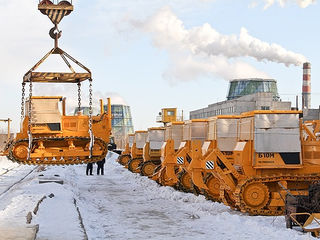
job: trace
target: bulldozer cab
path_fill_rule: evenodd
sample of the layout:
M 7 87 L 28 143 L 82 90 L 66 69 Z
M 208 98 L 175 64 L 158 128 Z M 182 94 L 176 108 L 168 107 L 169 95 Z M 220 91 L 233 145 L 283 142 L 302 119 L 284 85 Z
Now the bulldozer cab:
M 244 165 L 249 164 L 256 169 L 261 168 L 267 169 L 270 168 L 300 168 L 302 165 L 300 131 L 300 111 L 254 111 L 243 114 L 239 122 L 239 140 L 235 148 L 235 152 L 237 156 L 236 164 Z M 244 159 L 251 159 L 249 161 Z
M 164 142 L 165 128 L 149 128 L 148 131 L 147 140 L 146 140 L 149 144 L 150 142 L 150 149 L 153 150 L 160 150 L 163 143 Z
M 177 151 L 182 141 L 183 133 L 183 128 L 184 122 L 171 122 L 166 126 L 165 135 L 165 141 L 172 140 L 174 141 L 174 149 Z
M 45 133 L 60 132 L 62 129 L 62 115 L 64 115 L 65 109 L 64 105 L 65 101 L 61 96 L 54 96 L 50 97 L 46 96 L 40 96 L 36 97 L 34 95 L 31 99 L 32 104 L 30 105 L 33 107 L 29 110 L 30 103 L 29 105 L 29 99 L 26 103 L 26 114 L 27 116 L 30 110 L 31 114 L 31 121 L 32 129 L 31 127 L 33 133 Z
M 143 151 L 144 159 L 149 160 L 150 160 L 150 158 L 160 159 L 161 153 L 161 148 L 164 142 L 165 138 L 165 128 L 159 127 L 155 127 L 153 128 L 149 128 L 148 131 L 146 142 L 146 143 L 144 146 Z
M 148 132 L 147 131 L 136 131 L 135 134 L 134 143 L 136 144 L 136 148 L 142 150 L 146 142 L 147 138 L 147 137 Z
M 178 116 L 178 112 L 177 108 L 163 108 L 157 117 L 156 120 L 158 123 L 163 123 L 165 127 L 166 126 L 172 122 L 183 121 L 183 110 L 181 116 Z
M 127 140 L 128 145 L 131 150 L 131 146 L 132 147 L 134 142 L 135 134 L 129 134 Z
M 204 119 L 193 119 L 195 120 L 191 120 L 185 121 L 185 123 L 183 126 L 183 139 L 182 139 L 184 142 L 189 141 L 199 140 L 202 144 L 207 138 L 208 130 L 208 120 Z

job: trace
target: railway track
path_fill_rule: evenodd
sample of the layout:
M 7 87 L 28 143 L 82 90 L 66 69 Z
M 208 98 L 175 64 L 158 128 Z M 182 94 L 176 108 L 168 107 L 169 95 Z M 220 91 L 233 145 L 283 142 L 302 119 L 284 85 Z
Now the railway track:
M 2 168 L 0 171 L 2 170 L 3 171 L 5 172 L 0 173 L 0 177 L 15 169 L 19 167 L 20 166 L 14 166 L 16 167 L 6 168 Z
M 35 171 L 38 167 L 39 166 L 34 167 L 31 169 L 25 171 L 21 171 L 22 175 L 20 178 L 16 178 L 11 182 L 9 181 L 2 181 L 5 180 L 7 174 L 14 170 L 15 170 L 23 166 L 17 166 L 19 167 L 14 167 L 9 169 L 0 175 L 0 184 L 3 182 L 5 183 L 3 184 L 7 184 L 4 188 L 0 188 L 0 197 L 1 197 L 14 187 L 19 184 Z

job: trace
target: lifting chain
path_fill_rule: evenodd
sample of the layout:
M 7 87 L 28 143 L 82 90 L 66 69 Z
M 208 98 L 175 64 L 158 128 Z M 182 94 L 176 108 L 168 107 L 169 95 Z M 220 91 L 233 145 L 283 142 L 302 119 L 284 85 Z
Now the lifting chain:
M 79 81 L 77 85 L 78 85 L 78 111 L 81 111 L 81 84 Z
M 32 86 L 32 82 L 30 79 L 29 92 L 29 96 L 28 113 L 28 137 L 29 141 L 28 148 L 28 161 L 30 158 L 31 151 L 32 145 L 32 139 L 31 126 L 32 110 L 32 90 L 33 84 Z
M 89 126 L 90 142 L 90 159 L 92 156 L 92 151 L 94 143 L 94 136 L 92 130 L 92 115 L 93 111 L 92 106 L 92 91 L 93 93 L 92 86 L 92 79 L 89 79 Z
M 25 87 L 26 83 L 24 81 L 22 84 L 22 91 L 21 106 L 21 121 L 23 121 L 24 116 L 25 100 Z

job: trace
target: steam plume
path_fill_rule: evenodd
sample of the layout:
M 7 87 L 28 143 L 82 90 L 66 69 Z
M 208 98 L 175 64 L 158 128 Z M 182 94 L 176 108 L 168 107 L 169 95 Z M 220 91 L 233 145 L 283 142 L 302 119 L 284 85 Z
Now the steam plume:
M 145 21 L 141 22 L 134 21 L 132 23 L 135 27 L 152 35 L 154 45 L 159 48 L 167 50 L 174 65 L 165 73 L 174 78 L 179 78 L 187 80 L 185 74 L 191 71 L 188 75 L 190 77 L 198 75 L 204 75 L 211 74 L 220 76 L 224 78 L 229 78 L 231 74 L 234 77 L 266 77 L 267 74 L 260 72 L 250 65 L 240 61 L 243 57 L 251 57 L 259 61 L 267 61 L 286 64 L 286 66 L 295 65 L 300 65 L 307 60 L 303 55 L 289 51 L 277 44 L 270 44 L 250 35 L 246 29 L 242 28 L 239 35 L 224 35 L 218 32 L 207 23 L 202 26 L 186 29 L 182 21 L 172 12 L 170 8 L 165 7 L 149 18 Z M 235 72 L 230 74 L 231 70 Z

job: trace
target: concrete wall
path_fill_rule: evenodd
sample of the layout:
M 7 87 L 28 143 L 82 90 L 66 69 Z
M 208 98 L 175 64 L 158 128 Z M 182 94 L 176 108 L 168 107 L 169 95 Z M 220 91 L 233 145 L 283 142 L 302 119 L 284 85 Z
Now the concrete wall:
M 304 109 L 303 112 L 303 119 L 304 121 L 313 120 L 320 120 L 320 113 L 319 109 Z

